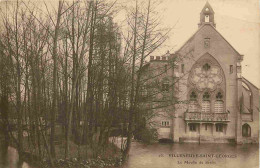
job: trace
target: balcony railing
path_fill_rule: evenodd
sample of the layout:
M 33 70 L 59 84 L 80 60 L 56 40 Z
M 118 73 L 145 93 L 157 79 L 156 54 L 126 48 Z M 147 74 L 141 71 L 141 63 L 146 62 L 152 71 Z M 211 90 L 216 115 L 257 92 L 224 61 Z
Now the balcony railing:
M 194 112 L 185 112 L 185 120 L 198 121 L 206 121 L 208 122 L 213 121 L 211 122 L 216 121 L 229 121 L 228 118 L 228 113 L 210 113 Z

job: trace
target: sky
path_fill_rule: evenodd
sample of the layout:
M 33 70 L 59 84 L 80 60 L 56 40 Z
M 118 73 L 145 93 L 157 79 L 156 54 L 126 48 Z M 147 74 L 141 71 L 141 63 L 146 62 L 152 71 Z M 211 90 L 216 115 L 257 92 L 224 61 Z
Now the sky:
M 208 0 L 215 13 L 215 18 L 216 28 L 225 38 L 240 54 L 244 55 L 244 59 L 242 63 L 242 75 L 260 89 L 260 11 L 260 1 L 256 0 Z M 162 8 L 163 22 L 166 26 L 174 26 L 174 28 L 167 43 L 168 43 L 165 52 L 169 49 L 171 53 L 179 49 L 198 29 L 198 25 L 200 17 L 200 13 L 207 1 L 205 0 L 165 0 Z
M 244 59 L 242 63 L 242 75 L 260 89 L 260 0 L 208 0 L 213 9 L 215 13 L 215 18 L 216 28 L 224 37 L 240 54 L 244 55 Z M 200 17 L 200 13 L 207 1 L 207 0 L 160 0 L 161 2 L 159 14 L 161 15 L 161 21 L 164 27 L 175 27 L 170 34 L 170 38 L 166 43 L 165 47 L 160 50 L 161 55 L 165 54 L 169 50 L 172 54 L 181 47 L 198 29 L 198 25 Z M 133 0 L 117 0 L 117 3 L 131 3 Z M 116 0 L 107 0 L 113 2 Z M 35 2 L 39 0 L 31 0 Z M 121 17 L 125 17 L 122 14 Z

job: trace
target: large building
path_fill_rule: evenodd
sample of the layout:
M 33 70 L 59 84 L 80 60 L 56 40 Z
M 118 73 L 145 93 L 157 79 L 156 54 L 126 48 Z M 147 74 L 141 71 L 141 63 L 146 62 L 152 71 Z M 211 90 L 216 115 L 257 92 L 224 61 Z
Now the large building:
M 216 29 L 216 25 L 214 19 L 214 12 L 208 1 L 200 13 L 200 19 L 197 32 L 177 51 L 173 54 L 168 53 L 164 56 L 150 57 L 150 61 L 142 68 L 144 82 L 143 90 L 148 90 L 149 98 L 145 107 L 150 107 L 151 111 L 149 115 L 154 116 L 153 121 L 158 132 L 159 139 L 170 139 L 176 142 L 206 142 L 227 143 L 231 142 L 242 143 L 258 143 L 259 131 L 259 89 L 247 80 L 241 75 L 243 56 L 236 51 L 231 45 Z M 147 94 L 146 91 L 141 94 Z

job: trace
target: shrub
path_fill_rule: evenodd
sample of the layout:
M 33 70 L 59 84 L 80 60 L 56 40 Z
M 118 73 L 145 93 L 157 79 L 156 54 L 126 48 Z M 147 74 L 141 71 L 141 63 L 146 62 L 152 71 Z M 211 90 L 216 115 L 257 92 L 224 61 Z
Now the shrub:
M 152 142 L 157 140 L 158 138 L 158 134 L 156 129 L 152 128 L 143 128 L 135 132 L 135 138 L 141 141 L 146 144 L 150 144 Z

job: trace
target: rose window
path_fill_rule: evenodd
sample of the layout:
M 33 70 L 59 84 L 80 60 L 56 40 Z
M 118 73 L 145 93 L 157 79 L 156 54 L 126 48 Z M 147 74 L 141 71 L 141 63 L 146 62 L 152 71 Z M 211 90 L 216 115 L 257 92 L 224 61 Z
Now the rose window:
M 200 90 L 207 89 L 214 90 L 218 84 L 219 84 L 222 82 L 221 71 L 219 67 L 211 65 L 207 63 L 206 64 L 197 66 L 194 69 L 191 73 L 191 82 L 196 85 L 196 87 Z

